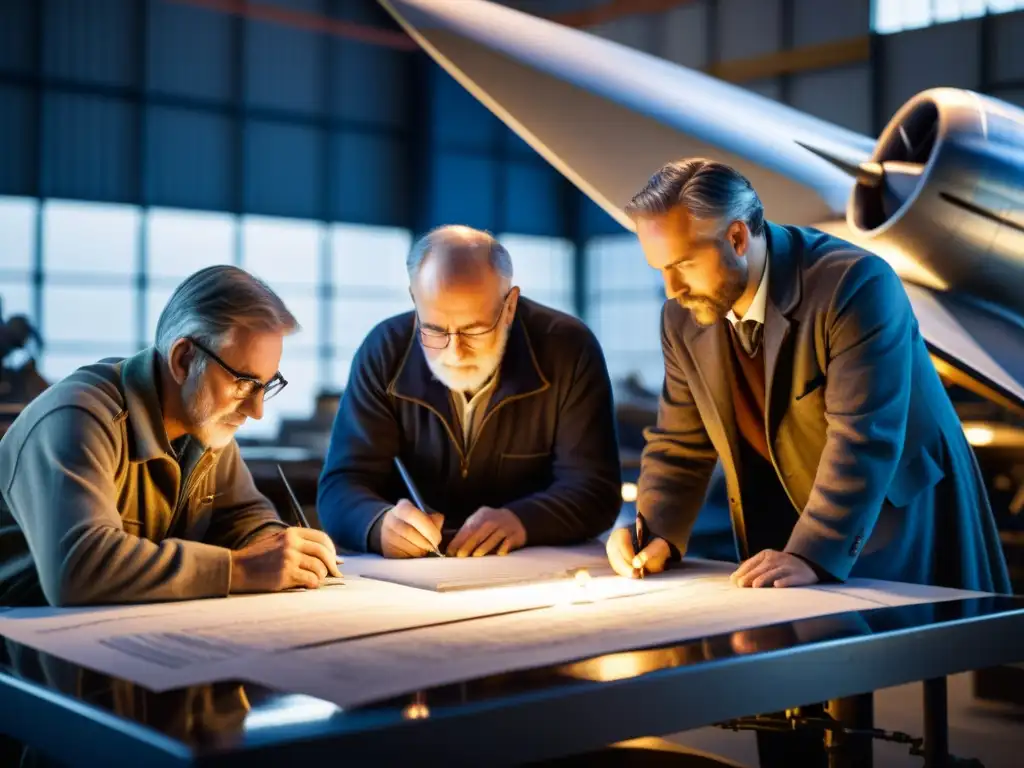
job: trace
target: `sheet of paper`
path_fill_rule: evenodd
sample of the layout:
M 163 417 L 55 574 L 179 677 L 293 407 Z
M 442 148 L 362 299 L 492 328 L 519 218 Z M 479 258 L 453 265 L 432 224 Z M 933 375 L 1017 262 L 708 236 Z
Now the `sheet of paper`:
M 666 585 L 612 578 L 592 590 L 570 580 L 557 585 L 532 585 L 502 589 L 500 599 L 494 599 L 494 590 L 463 591 L 447 595 L 415 589 L 372 579 L 350 576 L 341 584 L 310 591 L 133 606 L 61 609 L 43 608 L 14 609 L 0 612 L 0 635 L 87 667 L 129 680 L 158 691 L 230 678 L 263 656 L 360 637 L 368 638 L 416 627 L 465 621 L 488 615 L 526 610 L 580 599 L 587 595 L 602 599 L 660 589 Z
M 432 591 L 445 592 L 552 581 L 571 578 L 578 569 L 586 569 L 593 574 L 612 575 L 603 544 L 597 542 L 573 547 L 535 547 L 522 549 L 501 557 L 430 557 L 401 560 L 390 560 L 374 555 L 346 556 L 345 571 L 349 573 Z
M 463 624 L 417 629 L 369 640 L 357 640 L 292 652 L 274 664 L 252 669 L 249 676 L 261 684 L 324 698 L 342 707 L 352 707 L 435 686 L 469 680 L 486 675 L 558 663 L 640 647 L 702 638 L 776 623 L 880 607 L 876 601 L 856 594 L 865 588 L 857 585 L 803 589 L 739 589 L 729 583 L 727 569 L 697 569 L 645 580 L 649 586 L 660 582 L 670 587 L 618 599 L 558 605 L 546 609 L 481 619 Z M 955 590 L 898 591 L 892 600 L 903 603 L 924 603 L 979 595 Z M 614 675 L 617 663 L 633 664 L 621 658 L 604 671 L 600 663 L 586 675 Z M 876 582 L 866 588 L 874 597 L 880 583 Z M 591 585 L 599 590 L 603 579 L 598 577 Z
M 875 582 L 780 590 L 735 589 L 727 580 L 734 565 L 692 561 L 682 568 L 639 581 L 601 574 L 591 561 L 564 555 L 532 558 L 533 574 L 544 573 L 540 566 L 591 563 L 590 579 L 567 578 L 491 588 L 437 592 L 349 574 L 344 583 L 314 591 L 132 606 L 62 609 L 15 609 L 0 612 L 0 634 L 67 660 L 160 691 L 195 684 L 234 679 L 250 680 L 296 692 L 320 696 L 346 706 L 503 670 L 547 664 L 646 645 L 696 638 L 766 624 L 888 605 L 933 602 L 978 594 Z

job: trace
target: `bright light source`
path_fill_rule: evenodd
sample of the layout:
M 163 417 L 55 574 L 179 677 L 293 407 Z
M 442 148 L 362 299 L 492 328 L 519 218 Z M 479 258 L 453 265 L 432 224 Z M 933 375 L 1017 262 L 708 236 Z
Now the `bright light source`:
M 410 703 L 403 711 L 403 715 L 405 719 L 425 719 L 429 717 L 429 709 L 426 704 L 420 703 Z
M 339 707 L 329 702 L 302 695 L 288 695 L 281 698 L 275 705 L 249 711 L 244 720 L 244 729 L 248 731 L 294 724 L 318 722 L 330 719 L 334 714 L 342 711 Z
M 586 569 L 582 568 L 576 571 L 574 578 L 577 585 L 584 588 L 590 582 L 591 578 L 589 573 Z
M 636 501 L 638 494 L 638 488 L 636 484 L 631 482 L 624 482 L 621 489 L 622 500 L 627 503 Z
M 969 443 L 975 446 L 981 446 L 990 444 L 994 438 L 994 433 L 992 429 L 985 427 L 976 426 L 974 427 L 968 427 L 964 429 L 964 433 Z

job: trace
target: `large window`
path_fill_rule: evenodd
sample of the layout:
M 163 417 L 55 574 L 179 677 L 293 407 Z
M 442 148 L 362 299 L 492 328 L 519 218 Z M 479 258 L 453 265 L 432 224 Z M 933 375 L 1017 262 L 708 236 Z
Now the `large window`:
M 499 239 L 509 252 L 513 263 L 514 283 L 521 288 L 522 295 L 556 309 L 574 314 L 573 263 L 575 251 L 571 242 L 563 239 L 541 236 L 502 234 Z
M 143 210 L 133 206 L 0 197 L 0 304 L 3 315 L 28 314 L 39 329 L 45 344 L 39 367 L 45 377 L 54 382 L 81 366 L 103 358 L 128 356 L 154 343 L 159 316 L 175 289 L 188 275 L 213 264 L 236 264 L 266 281 L 282 298 L 302 327 L 285 341 L 280 371 L 290 384 L 266 406 L 262 420 L 248 422 L 238 435 L 244 439 L 274 439 L 286 419 L 309 419 L 318 393 L 345 388 L 355 353 L 367 334 L 382 320 L 412 309 L 405 262 L 412 240 L 408 229 L 162 208 Z M 660 364 L 660 354 L 652 357 L 635 343 L 657 346 L 657 289 L 632 237 L 608 238 L 591 249 L 597 256 L 594 319 L 619 371 Z M 573 245 L 564 239 L 503 233 L 500 238 L 512 254 L 516 282 L 525 296 L 557 309 L 573 312 Z M 629 262 L 616 267 L 616 252 Z M 35 281 L 37 260 L 43 279 Z
M 52 381 L 65 375 L 78 366 L 104 358 L 130 356 L 138 347 L 139 337 L 137 276 L 141 218 L 139 209 L 131 206 L 49 200 L 42 205 L 42 312 L 37 321 L 45 346 L 40 368 L 43 375 Z
M 150 210 L 146 217 L 146 232 L 148 287 L 144 301 L 145 323 L 144 346 L 153 343 L 160 314 L 176 287 L 188 276 L 201 269 L 212 265 L 234 263 L 237 245 L 238 229 L 236 217 L 226 214 L 155 208 Z
M 411 234 L 406 229 L 374 227 L 350 224 L 335 224 L 331 232 L 331 282 L 333 297 L 331 304 L 331 342 L 334 352 L 334 363 L 331 378 L 337 388 L 342 389 L 347 383 L 353 356 L 366 335 L 373 327 L 386 318 L 412 309 L 406 269 L 406 257 L 411 246 Z
M 587 302 L 587 321 L 602 344 L 613 383 L 634 376 L 648 389 L 659 392 L 664 371 L 660 340 L 660 316 L 664 298 L 664 290 L 659 273 L 648 266 L 635 236 L 625 234 L 592 238 L 586 246 Z
M 159 316 L 176 287 L 189 275 L 212 264 L 238 264 L 267 282 L 281 297 L 300 323 L 300 331 L 285 341 L 280 369 L 290 385 L 266 406 L 263 420 L 249 422 L 239 435 L 245 439 L 275 438 L 284 418 L 308 419 L 318 392 L 344 388 L 355 351 L 373 326 L 391 315 L 411 309 L 405 266 L 411 233 L 398 228 L 342 224 L 328 225 L 315 221 L 155 208 L 144 212 L 133 206 L 0 197 L 0 315 L 27 314 L 45 340 L 39 368 L 48 381 L 56 381 L 83 365 L 108 357 L 124 357 L 154 343 Z M 41 266 L 42 282 L 35 281 L 37 259 Z
M 34 267 L 35 239 L 38 205 L 34 199 L 0 197 L 0 318 L 6 319 L 13 315 L 22 314 L 32 318 L 34 303 L 32 284 L 32 274 Z
M 964 19 L 980 17 L 988 13 L 1004 13 L 1024 8 L 1024 0 L 874 0 L 872 26 L 877 33 L 886 34 Z
M 245 437 L 272 437 L 276 435 L 282 418 L 307 419 L 312 415 L 314 400 L 322 384 L 319 364 L 321 335 L 319 286 L 323 277 L 321 266 L 325 226 L 317 222 L 267 217 L 247 216 L 242 219 L 242 267 L 263 280 L 277 292 L 300 324 L 299 331 L 285 340 L 280 370 L 289 383 L 283 392 L 268 404 L 260 422 L 249 421 L 239 434 Z

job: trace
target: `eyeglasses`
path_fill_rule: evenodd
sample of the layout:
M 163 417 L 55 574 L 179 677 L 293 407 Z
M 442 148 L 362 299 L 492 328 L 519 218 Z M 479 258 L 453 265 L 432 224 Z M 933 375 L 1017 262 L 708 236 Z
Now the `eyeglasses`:
M 501 308 L 495 321 L 488 329 L 480 331 L 443 331 L 432 328 L 425 328 L 420 321 L 417 313 L 416 319 L 422 345 L 431 349 L 444 349 L 448 347 L 452 337 L 460 337 L 465 345 L 470 348 L 479 348 L 484 345 L 486 338 L 494 333 L 500 323 L 506 309 L 508 296 L 512 294 L 510 290 L 503 299 Z
M 226 363 L 216 354 L 192 337 L 186 338 L 197 348 L 212 359 L 235 379 L 232 395 L 235 399 L 246 400 L 253 397 L 262 391 L 264 401 L 268 400 L 278 394 L 288 383 L 278 371 L 273 377 L 265 383 L 252 376 L 238 372 Z

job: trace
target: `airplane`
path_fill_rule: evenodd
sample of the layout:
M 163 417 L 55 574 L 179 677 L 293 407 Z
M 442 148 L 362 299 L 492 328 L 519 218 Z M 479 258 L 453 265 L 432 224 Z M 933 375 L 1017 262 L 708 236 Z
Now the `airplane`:
M 1024 183 L 1024 110 L 991 97 L 955 88 L 933 88 L 914 95 L 893 116 L 876 140 L 711 76 L 576 29 L 483 0 L 377 0 L 432 59 L 557 170 L 628 231 L 634 230 L 623 206 L 665 162 L 689 156 L 709 157 L 732 165 L 748 177 L 761 197 L 767 218 L 780 223 L 811 226 L 836 235 L 884 258 L 902 279 L 935 366 L 949 389 L 967 438 L 975 450 L 1015 580 L 1024 578 Z M 703 556 L 728 558 L 730 543 L 720 536 L 728 527 L 723 479 L 713 479 L 693 545 L 700 535 Z M 656 420 L 656 392 L 650 401 L 616 405 L 622 434 L 633 433 Z M 624 480 L 634 479 L 640 469 L 624 464 Z
M 569 27 L 484 0 L 378 0 L 431 58 L 627 231 L 634 228 L 622 207 L 656 170 L 669 160 L 690 156 L 710 157 L 734 166 L 750 179 L 764 203 L 766 217 L 780 223 L 815 226 L 886 258 L 903 281 L 935 365 L 944 379 L 1015 415 L 1024 414 L 1024 110 L 966 89 L 934 88 L 915 95 L 899 109 L 876 140 L 694 70 Z M 970 429 L 1024 446 L 1024 431 L 987 429 L 983 421 Z

